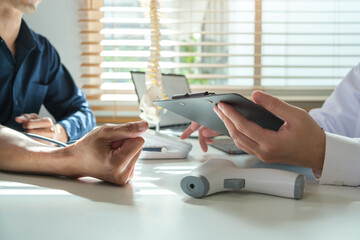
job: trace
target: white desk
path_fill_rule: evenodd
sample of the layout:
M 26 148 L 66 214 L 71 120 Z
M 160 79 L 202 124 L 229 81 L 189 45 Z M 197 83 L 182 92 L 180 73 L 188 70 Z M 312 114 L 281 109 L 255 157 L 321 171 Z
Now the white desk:
M 290 169 L 304 173 L 308 176 L 305 194 L 302 201 L 246 192 L 218 194 L 201 199 L 193 199 L 187 196 L 181 191 L 179 182 L 183 175 L 204 160 L 218 157 L 236 160 L 236 164 L 249 167 L 262 164 L 251 155 L 229 156 L 211 147 L 208 154 L 203 154 L 195 141 L 190 157 L 184 160 L 163 160 L 159 161 L 139 160 L 136 169 L 136 174 L 131 184 L 124 187 L 119 187 L 92 179 L 74 180 L 45 176 L 13 174 L 0 172 L 0 240 L 29 239 L 84 239 L 88 240 L 111 239 L 183 239 L 317 239 L 360 239 L 360 189 L 352 187 L 321 186 L 316 183 L 307 169 L 295 168 Z

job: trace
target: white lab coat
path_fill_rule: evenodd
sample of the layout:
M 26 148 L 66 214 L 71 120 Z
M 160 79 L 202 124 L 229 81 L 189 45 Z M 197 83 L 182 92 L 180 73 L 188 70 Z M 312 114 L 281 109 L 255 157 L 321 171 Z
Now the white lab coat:
M 325 102 L 322 108 L 310 110 L 310 114 L 326 132 L 326 141 L 325 160 L 323 169 L 320 179 L 320 184 L 330 184 L 356 186 L 360 185 L 360 64 L 351 70 L 348 74 Z

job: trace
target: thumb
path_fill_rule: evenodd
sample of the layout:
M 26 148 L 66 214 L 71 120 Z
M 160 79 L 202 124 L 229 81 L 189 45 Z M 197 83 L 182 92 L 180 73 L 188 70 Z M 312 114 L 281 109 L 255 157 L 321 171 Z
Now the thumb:
M 273 96 L 264 92 L 260 91 L 254 91 L 252 95 L 252 98 L 255 103 L 263 107 L 274 114 L 284 119 L 289 116 L 289 112 L 293 110 L 292 106 Z
M 144 121 L 137 121 L 139 122 L 135 122 L 118 125 L 114 125 L 108 124 L 103 126 L 103 131 L 102 131 L 110 140 L 115 141 L 116 141 L 129 138 L 134 138 L 139 136 L 144 132 L 146 131 L 148 127 L 148 123 Z
M 26 121 L 27 119 L 23 116 L 22 115 L 20 116 L 15 117 L 15 121 L 20 124 Z

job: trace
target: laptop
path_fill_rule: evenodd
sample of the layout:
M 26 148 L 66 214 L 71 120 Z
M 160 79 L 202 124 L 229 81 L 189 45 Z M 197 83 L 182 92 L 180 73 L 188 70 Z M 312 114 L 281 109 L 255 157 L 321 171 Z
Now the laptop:
M 191 121 L 181 116 L 169 111 L 165 113 L 162 111 L 160 112 L 161 120 L 159 125 L 161 133 L 174 135 L 176 136 L 180 136 L 186 128 L 190 125 Z M 173 95 L 186 93 L 191 92 L 186 78 L 184 75 L 170 74 L 162 74 L 162 82 L 164 91 L 170 99 Z M 131 76 L 135 89 L 138 99 L 139 104 L 142 97 L 146 92 L 145 72 L 131 71 Z M 150 124 L 149 128 L 155 128 L 154 124 Z
M 164 114 L 162 110 L 160 114 L 161 115 L 160 128 L 160 133 L 173 135 L 176 136 L 180 136 L 186 128 L 190 125 L 191 121 L 179 115 L 169 111 Z M 178 94 L 191 93 L 186 77 L 184 75 L 172 74 L 166 74 L 162 73 L 162 82 L 164 91 L 169 98 L 170 98 L 174 95 Z M 245 152 L 238 148 L 235 144 L 232 139 L 224 136 L 220 136 L 213 139 L 214 143 L 209 145 L 230 154 L 244 154 Z M 130 71 L 132 80 L 138 99 L 139 104 L 142 97 L 146 92 L 145 72 L 135 71 Z M 196 131 L 189 137 L 198 137 L 198 131 Z M 155 128 L 155 125 L 150 125 L 149 128 Z

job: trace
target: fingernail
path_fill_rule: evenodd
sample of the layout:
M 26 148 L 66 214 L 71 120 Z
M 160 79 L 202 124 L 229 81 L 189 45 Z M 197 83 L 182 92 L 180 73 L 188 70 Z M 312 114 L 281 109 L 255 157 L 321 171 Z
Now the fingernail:
M 218 103 L 218 105 L 217 105 L 219 109 L 223 112 L 224 108 L 223 110 L 223 104 L 222 103 Z
M 218 110 L 219 111 L 217 106 L 216 104 L 213 108 L 214 112 L 218 114 Z
M 257 104 L 261 104 L 263 101 L 264 97 L 264 93 L 261 91 L 258 90 L 256 91 L 252 94 L 253 101 L 257 103 Z
M 27 119 L 23 116 L 19 116 L 17 117 L 23 120 L 25 120 Z
M 148 127 L 148 123 L 145 121 L 137 121 L 139 122 L 135 122 L 139 131 L 142 131 L 147 129 Z

